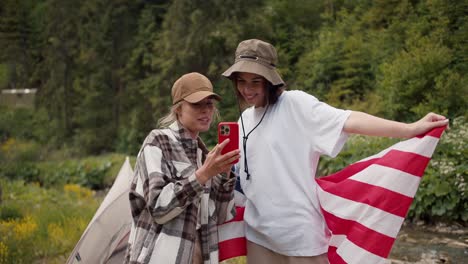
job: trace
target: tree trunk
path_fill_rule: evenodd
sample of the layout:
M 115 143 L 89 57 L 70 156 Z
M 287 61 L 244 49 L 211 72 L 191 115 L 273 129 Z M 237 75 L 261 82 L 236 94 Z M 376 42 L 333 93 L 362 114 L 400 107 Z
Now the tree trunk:
M 71 104 L 70 100 L 71 100 L 70 73 L 70 66 L 69 59 L 65 59 L 64 80 L 63 79 L 64 93 L 63 105 L 64 113 L 64 119 L 65 137 L 68 138 L 71 134 L 71 129 L 70 120 L 71 116 L 70 111 Z

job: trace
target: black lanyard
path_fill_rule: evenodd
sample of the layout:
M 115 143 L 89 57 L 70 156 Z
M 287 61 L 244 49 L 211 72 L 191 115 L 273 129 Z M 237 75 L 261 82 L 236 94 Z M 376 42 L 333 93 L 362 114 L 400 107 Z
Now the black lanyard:
M 247 155 L 247 141 L 249 136 L 260 124 L 265 116 L 265 115 L 268 110 L 269 106 L 268 102 L 265 111 L 262 116 L 260 120 L 255 126 L 255 127 L 250 130 L 246 136 L 245 129 L 240 106 L 239 101 L 238 102 L 239 109 L 240 113 L 240 116 L 243 134 L 243 142 L 244 162 L 244 171 L 247 175 L 246 179 L 249 180 L 250 178 L 250 174 L 248 170 Z

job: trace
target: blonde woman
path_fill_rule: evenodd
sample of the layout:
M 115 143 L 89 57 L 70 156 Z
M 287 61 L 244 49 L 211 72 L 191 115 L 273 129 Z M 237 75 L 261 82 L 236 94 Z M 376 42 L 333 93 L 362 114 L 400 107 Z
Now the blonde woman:
M 233 217 L 233 191 L 236 179 L 232 173 L 230 163 L 239 158 L 239 150 L 234 150 L 221 156 L 221 151 L 228 142 L 227 140 L 216 146 L 209 152 L 198 135 L 208 130 L 216 110 L 216 102 L 222 98 L 213 91 L 212 83 L 204 76 L 198 73 L 189 73 L 179 78 L 172 87 L 172 107 L 170 113 L 160 121 L 162 128 L 151 131 L 145 140 L 138 154 L 133 182 L 130 193 L 130 199 L 133 221 L 126 257 L 126 263 L 136 264 L 157 263 L 218 263 L 218 253 L 217 225 Z

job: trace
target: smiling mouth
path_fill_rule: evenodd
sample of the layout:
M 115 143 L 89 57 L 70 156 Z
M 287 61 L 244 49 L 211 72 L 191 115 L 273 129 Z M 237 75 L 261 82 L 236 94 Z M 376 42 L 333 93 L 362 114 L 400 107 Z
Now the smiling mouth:
M 248 100 L 250 100 L 256 97 L 257 95 L 258 94 L 255 94 L 251 95 L 247 95 L 244 97 Z
M 198 119 L 198 120 L 205 123 L 210 122 L 210 119 L 208 118 L 202 118 Z

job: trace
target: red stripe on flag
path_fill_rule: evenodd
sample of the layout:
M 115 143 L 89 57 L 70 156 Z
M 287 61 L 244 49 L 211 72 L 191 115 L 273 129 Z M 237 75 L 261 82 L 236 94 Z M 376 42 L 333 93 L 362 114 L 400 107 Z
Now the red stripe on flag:
M 322 209 L 323 214 L 329 228 L 333 233 L 338 235 L 342 234 L 346 235 L 347 239 L 352 242 L 356 245 L 365 250 L 374 254 L 382 257 L 387 258 L 394 242 L 396 238 L 393 238 L 370 229 L 356 221 L 348 220 L 340 218 Z
M 246 256 L 246 239 L 245 237 L 241 237 L 239 238 L 235 238 L 219 242 L 219 260 L 221 261 L 232 258 L 242 256 Z
M 365 169 L 376 162 L 379 159 L 378 158 L 372 159 L 360 162 L 355 163 L 348 166 L 342 170 L 338 172 L 325 177 L 320 177 L 322 178 L 317 179 L 317 181 L 321 186 L 321 182 L 330 182 L 337 183 L 342 181 Z
M 387 189 L 350 179 L 348 179 L 342 184 L 329 183 L 324 181 L 320 183 L 320 187 L 327 192 L 353 201 L 363 203 L 380 209 L 389 213 L 391 213 L 401 217 L 405 217 L 413 199 L 414 198 L 409 197 Z M 342 188 L 345 184 L 346 188 Z
M 422 156 L 418 154 L 396 150 L 391 150 L 381 158 L 375 163 L 384 166 L 392 168 L 420 177 L 422 177 L 425 169 L 430 160 L 430 158 Z
M 337 251 L 337 248 L 335 247 L 329 246 L 328 251 L 328 259 L 331 264 L 347 264 L 338 254 L 336 251 Z
M 390 151 L 383 156 L 383 157 L 371 159 L 359 162 L 352 164 L 340 171 L 332 175 L 320 178 L 316 181 L 320 182 L 323 181 L 338 183 L 356 174 L 365 169 L 371 165 L 376 164 L 396 169 L 419 177 L 423 175 L 425 169 L 430 159 L 426 157 L 413 153 L 396 150 L 390 150 Z
M 240 207 L 236 206 L 236 214 L 234 218 L 222 224 L 224 224 L 232 222 L 236 222 L 243 221 L 244 215 L 245 207 Z
M 440 138 L 442 134 L 447 127 L 448 126 L 441 126 L 443 127 L 438 127 L 433 129 L 425 134 L 419 135 L 415 137 L 420 138 L 421 138 L 425 136 L 431 136 L 436 138 Z

